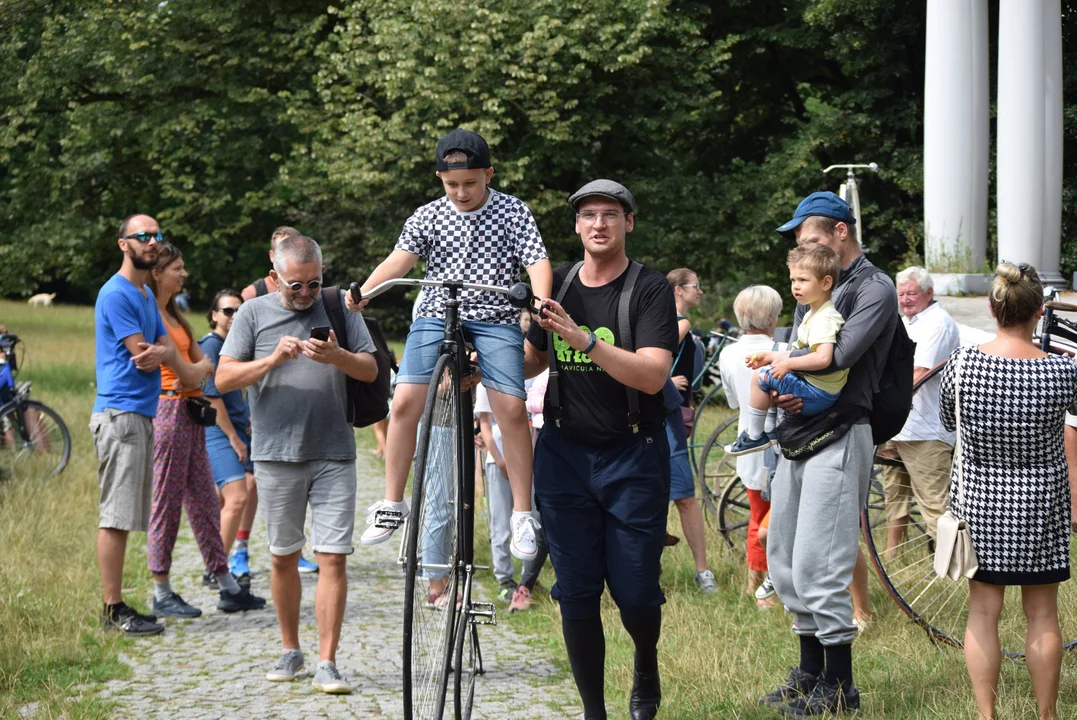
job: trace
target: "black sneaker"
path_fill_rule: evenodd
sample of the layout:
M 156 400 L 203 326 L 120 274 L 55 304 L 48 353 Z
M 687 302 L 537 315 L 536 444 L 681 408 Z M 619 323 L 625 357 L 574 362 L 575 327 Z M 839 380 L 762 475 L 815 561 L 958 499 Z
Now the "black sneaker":
M 854 686 L 845 691 L 837 684 L 832 684 L 821 678 L 808 694 L 792 700 L 780 708 L 781 712 L 787 717 L 807 717 L 823 715 L 849 714 L 859 712 L 859 692 Z
M 121 632 L 133 636 L 148 636 L 160 634 L 164 631 L 164 626 L 148 620 L 146 616 L 141 615 L 125 604 L 122 604 L 111 613 L 106 608 L 103 612 L 101 618 L 102 625 L 105 629 Z
M 759 705 L 776 706 L 781 705 L 791 700 L 807 695 L 820 682 L 819 678 L 804 671 L 797 667 L 792 667 L 789 676 L 782 686 L 759 699 Z
M 154 613 L 160 616 L 167 617 L 190 618 L 196 618 L 201 616 L 202 612 L 199 608 L 190 605 L 178 594 L 174 592 L 163 600 L 158 600 L 155 596 L 153 607 Z
M 202 585 L 214 589 L 219 589 L 219 588 L 216 576 L 213 573 L 207 572 L 202 575 Z
M 235 577 L 238 585 L 245 590 L 249 590 L 251 583 L 251 575 L 248 573 L 244 573 Z
M 266 604 L 266 599 L 252 595 L 249 591 L 241 587 L 237 593 L 230 593 L 226 591 L 219 591 L 220 599 L 216 607 L 223 612 L 230 613 L 242 611 L 263 609 Z

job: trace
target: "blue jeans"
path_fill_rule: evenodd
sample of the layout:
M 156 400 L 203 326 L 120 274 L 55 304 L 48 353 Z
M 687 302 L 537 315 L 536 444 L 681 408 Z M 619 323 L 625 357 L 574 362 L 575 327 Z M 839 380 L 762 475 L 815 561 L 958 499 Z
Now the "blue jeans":
M 419 540 L 419 555 L 423 568 L 421 575 L 429 580 L 444 578 L 450 573 L 447 566 L 453 553 L 456 536 L 451 530 L 450 520 L 457 504 L 449 501 L 456 497 L 455 473 L 450 470 L 456 463 L 455 427 L 434 426 L 431 431 L 430 445 L 427 451 L 428 463 L 424 471 L 423 506 L 419 508 L 411 508 L 412 519 L 422 522 Z
M 465 339 L 475 345 L 483 384 L 488 389 L 526 399 L 523 372 L 523 336 L 519 326 L 466 321 L 462 323 Z M 444 337 L 444 321 L 436 318 L 419 318 L 414 321 L 409 332 L 397 377 L 397 383 L 425 384 L 429 382 L 439 355 L 439 349 Z
M 763 369 L 760 378 L 760 387 L 765 391 L 777 390 L 780 395 L 792 395 L 803 400 L 802 414 L 806 416 L 813 416 L 828 410 L 839 397 L 839 393 L 828 393 L 816 387 L 799 375 L 792 372 L 788 373 L 779 381 L 770 376 L 769 367 Z
M 667 415 L 665 427 L 670 450 L 671 482 L 670 500 L 677 500 L 695 496 L 694 478 L 688 451 L 687 433 L 679 406 L 675 411 Z

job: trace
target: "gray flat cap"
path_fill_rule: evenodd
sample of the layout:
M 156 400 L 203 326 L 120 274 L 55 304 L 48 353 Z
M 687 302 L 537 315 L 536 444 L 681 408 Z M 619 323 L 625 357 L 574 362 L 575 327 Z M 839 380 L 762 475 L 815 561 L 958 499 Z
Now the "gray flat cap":
M 619 202 L 630 212 L 635 212 L 636 208 L 633 196 L 628 189 L 619 183 L 606 179 L 600 179 L 589 182 L 569 197 L 569 202 L 573 209 L 577 209 L 580 202 L 587 197 L 594 196 L 603 196 Z

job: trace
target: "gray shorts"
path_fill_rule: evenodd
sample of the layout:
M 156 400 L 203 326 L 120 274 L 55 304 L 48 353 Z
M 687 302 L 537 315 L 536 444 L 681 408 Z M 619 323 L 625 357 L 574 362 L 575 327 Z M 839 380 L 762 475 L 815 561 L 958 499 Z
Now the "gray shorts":
M 292 554 L 302 549 L 305 543 L 304 524 L 308 502 L 312 512 L 312 548 L 315 553 L 351 554 L 354 549 L 352 544 L 355 516 L 356 482 L 355 460 L 343 461 L 316 460 L 303 462 L 254 461 L 254 470 L 259 502 L 267 529 L 270 552 L 279 556 Z
M 99 464 L 98 477 L 100 492 L 99 528 L 145 532 L 148 527 L 152 501 L 153 477 L 153 423 L 151 419 L 138 413 L 109 410 L 91 414 L 90 427 Z

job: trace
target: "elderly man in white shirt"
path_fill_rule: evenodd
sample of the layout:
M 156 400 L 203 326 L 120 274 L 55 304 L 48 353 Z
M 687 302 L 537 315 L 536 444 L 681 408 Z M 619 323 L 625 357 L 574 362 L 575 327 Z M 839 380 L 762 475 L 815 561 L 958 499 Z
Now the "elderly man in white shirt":
M 910 504 L 914 496 L 929 534 L 934 538 L 938 518 L 945 512 L 947 506 L 954 438 L 942 425 L 939 414 L 940 375 L 936 375 L 914 393 L 909 418 L 901 432 L 885 447 L 884 452 L 895 455 L 902 461 L 903 467 L 887 467 L 883 473 L 883 484 L 886 501 L 888 527 L 886 553 L 891 558 L 904 539 L 910 519 Z M 907 332 L 916 345 L 914 357 L 914 383 L 925 377 L 933 367 L 947 359 L 960 344 L 958 325 L 934 298 L 932 278 L 924 268 L 910 267 L 898 273 L 896 282 L 899 304 Z

